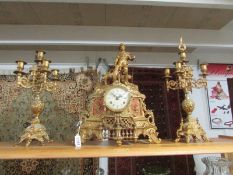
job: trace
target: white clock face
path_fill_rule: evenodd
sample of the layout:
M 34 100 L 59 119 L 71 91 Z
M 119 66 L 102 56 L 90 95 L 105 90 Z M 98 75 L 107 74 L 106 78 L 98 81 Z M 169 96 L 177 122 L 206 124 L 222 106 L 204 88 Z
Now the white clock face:
M 128 105 L 130 97 L 130 94 L 126 88 L 119 87 L 116 87 L 112 88 L 105 93 L 105 99 L 104 97 L 105 103 L 105 104 L 109 109 L 113 111 L 118 112 L 122 111 Z

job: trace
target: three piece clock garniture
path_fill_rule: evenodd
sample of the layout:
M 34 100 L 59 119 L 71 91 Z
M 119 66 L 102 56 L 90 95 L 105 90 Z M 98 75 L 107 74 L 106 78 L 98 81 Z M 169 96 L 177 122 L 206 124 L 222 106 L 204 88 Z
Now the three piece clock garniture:
M 82 143 L 94 139 L 101 141 L 106 139 L 115 141 L 117 145 L 122 145 L 124 141 L 137 142 L 141 136 L 148 139 L 148 143 L 154 143 L 159 144 L 161 141 L 158 134 L 153 112 L 146 107 L 145 100 L 145 95 L 140 92 L 138 86 L 133 83 L 133 77 L 129 74 L 128 67 L 128 62 L 134 60 L 135 56 L 128 52 L 124 44 L 120 44 L 118 53 L 113 66 L 94 87 L 92 92 L 89 96 L 86 108 L 79 117 L 80 125 L 77 132 L 80 134 Z M 176 142 L 203 142 L 208 141 L 205 132 L 197 120 L 190 115 L 194 109 L 194 102 L 190 99 L 189 94 L 193 88 L 201 88 L 207 86 L 206 76 L 207 74 L 207 64 L 200 65 L 202 73 L 200 78 L 196 80 L 193 79 L 193 69 L 187 64 L 186 53 L 186 47 L 181 38 L 179 46 L 179 60 L 175 62 L 175 70 L 176 80 L 169 80 L 171 77 L 170 69 L 165 69 L 165 80 L 167 88 L 173 90 L 180 89 L 184 91 L 185 97 L 182 103 L 182 108 L 188 114 L 182 118 L 180 126 L 177 130 L 177 137 Z M 21 137 L 20 142 L 26 141 L 26 147 L 30 144 L 32 140 L 36 140 L 44 144 L 44 141 L 49 141 L 49 137 L 44 126 L 40 123 L 39 116 L 43 110 L 44 105 L 40 98 L 40 92 L 43 90 L 52 91 L 56 91 L 56 81 L 59 81 L 58 76 L 58 70 L 49 71 L 49 62 L 44 57 L 44 52 L 38 52 L 36 58 L 37 68 L 35 68 L 26 75 L 23 71 L 23 67 L 25 63 L 22 61 L 18 61 L 18 67 L 16 72 L 18 84 L 23 87 L 32 88 L 35 98 L 32 107 L 34 118 L 30 126 L 26 128 L 25 132 Z M 21 77 L 29 77 L 24 79 Z

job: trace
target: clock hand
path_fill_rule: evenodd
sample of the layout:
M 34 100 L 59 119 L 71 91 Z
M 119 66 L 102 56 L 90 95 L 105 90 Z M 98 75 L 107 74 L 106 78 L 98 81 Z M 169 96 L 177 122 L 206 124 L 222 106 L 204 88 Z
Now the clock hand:
M 120 96 L 124 98 L 128 95 L 128 92 L 124 93 L 125 94 Z
M 111 93 L 116 99 L 117 96 L 112 92 Z
M 115 97 L 116 100 L 119 100 L 119 96 L 117 96 L 112 92 L 111 91 L 111 95 Z
M 120 100 L 118 99 L 123 97 L 124 99 L 128 94 L 128 93 L 123 94 L 125 95 L 120 94 L 120 95 L 116 97 L 116 100 Z
M 121 96 L 123 95 L 120 95 L 116 97 L 120 98 L 123 97 Z

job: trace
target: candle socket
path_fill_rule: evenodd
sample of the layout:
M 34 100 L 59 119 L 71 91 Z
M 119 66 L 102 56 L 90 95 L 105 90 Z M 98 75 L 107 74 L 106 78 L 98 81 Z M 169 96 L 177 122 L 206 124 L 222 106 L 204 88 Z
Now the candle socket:
M 47 53 L 43 51 L 36 51 L 35 62 L 40 62 L 44 59 L 44 55 Z
M 49 64 L 52 62 L 50 60 L 44 59 L 42 62 L 42 69 L 44 70 L 48 70 L 49 66 Z
M 207 67 L 207 64 L 200 64 L 200 67 L 202 74 L 207 74 L 207 69 L 208 71 Z
M 180 63 L 179 61 L 175 63 L 175 66 L 177 70 L 180 70 L 182 67 L 181 61 Z
M 23 71 L 24 67 L 24 65 L 28 64 L 26 62 L 21 60 L 18 60 L 16 61 L 17 65 L 17 70 L 19 71 Z
M 168 68 L 166 68 L 164 72 L 165 74 L 165 78 L 169 78 L 170 76 L 170 69 Z
M 31 76 L 36 76 L 36 71 L 35 70 L 31 70 L 29 71 Z
M 52 71 L 51 69 L 52 75 L 54 80 L 58 80 L 59 70 L 57 69 L 53 69 Z

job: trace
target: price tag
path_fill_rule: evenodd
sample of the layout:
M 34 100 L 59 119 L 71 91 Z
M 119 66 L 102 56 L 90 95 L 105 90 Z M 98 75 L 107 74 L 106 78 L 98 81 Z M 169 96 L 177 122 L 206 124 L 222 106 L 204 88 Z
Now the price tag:
M 75 147 L 79 149 L 81 148 L 81 138 L 79 134 L 76 134 L 75 137 Z

